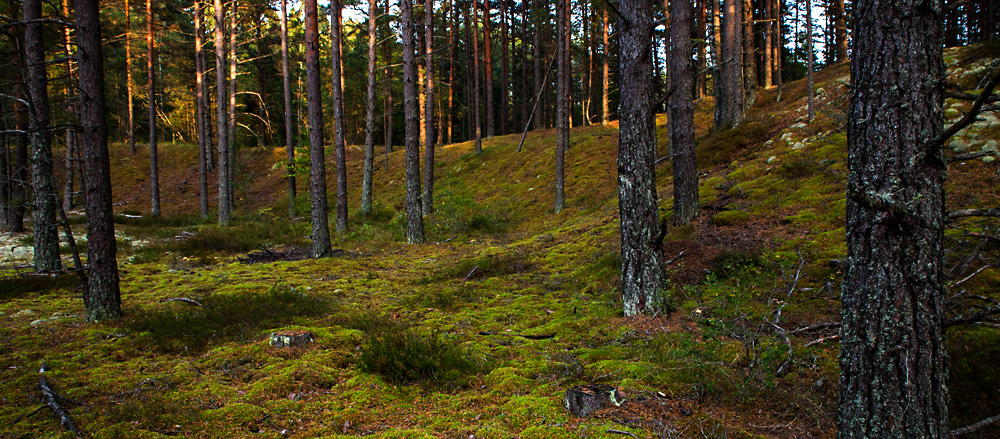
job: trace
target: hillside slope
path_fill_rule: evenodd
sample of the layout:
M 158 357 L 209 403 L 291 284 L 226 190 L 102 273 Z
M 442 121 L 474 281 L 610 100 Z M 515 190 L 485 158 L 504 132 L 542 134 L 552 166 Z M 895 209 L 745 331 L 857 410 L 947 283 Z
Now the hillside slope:
M 574 128 L 566 163 L 567 210 L 552 214 L 555 130 L 529 132 L 523 152 L 516 153 L 518 134 L 485 139 L 483 154 L 475 155 L 470 142 L 438 148 L 436 212 L 427 217 L 428 245 L 404 244 L 402 150 L 377 157 L 374 213 L 365 218 L 352 214 L 349 233 L 334 238 L 335 258 L 243 264 L 251 250 L 298 260 L 295 248 L 308 244 L 308 218 L 286 218 L 281 149 L 243 150 L 238 161 L 237 222 L 227 229 L 198 218 L 196 149 L 190 145 L 166 144 L 160 153 L 164 218 L 120 217 L 124 306 L 129 314 L 121 323 L 86 325 L 73 276 L 22 277 L 5 268 L 0 274 L 0 396 L 11 409 L 0 412 L 0 424 L 13 435 L 69 436 L 31 399 L 40 362 L 63 396 L 87 404 L 69 407 L 78 424 L 95 437 L 343 437 L 365 435 L 388 438 L 457 437 L 507 438 L 624 437 L 622 431 L 642 437 L 834 437 L 838 377 L 836 327 L 840 276 L 835 262 L 844 255 L 847 65 L 837 65 L 817 74 L 818 119 L 807 125 L 803 81 L 762 92 L 745 125 L 731 131 L 711 131 L 711 98 L 698 102 L 696 119 L 702 214 L 696 225 L 669 229 L 664 249 L 670 280 L 667 293 L 675 309 L 669 314 L 625 320 L 620 312 L 615 126 Z M 1000 356 L 995 326 L 951 329 L 953 425 L 961 426 L 1000 411 L 1000 378 L 990 371 Z M 948 232 L 952 277 L 959 280 L 997 261 L 996 223 L 969 219 Z M 998 206 L 998 172 L 991 156 L 952 163 L 948 188 L 950 208 Z M 117 210 L 132 216 L 146 212 L 148 151 L 132 156 L 119 144 L 112 152 Z M 624 391 L 625 403 L 583 420 L 570 416 L 561 404 L 565 389 L 589 382 L 614 385 Z M 970 91 L 1000 49 L 977 47 L 947 50 L 951 81 Z M 997 149 L 1000 126 L 990 114 L 950 145 L 957 153 Z M 960 285 L 970 294 L 996 298 L 997 269 L 986 267 Z M 312 332 L 314 344 L 289 350 L 268 346 L 268 334 L 279 330 Z M 360 196 L 360 148 L 349 148 L 350 211 L 355 212 Z M 671 213 L 670 163 L 657 168 L 661 215 Z M 956 119 L 968 103 L 949 99 L 945 116 Z M 666 139 L 665 117 L 656 120 L 660 139 Z M 667 155 L 668 143 L 660 140 L 659 155 Z

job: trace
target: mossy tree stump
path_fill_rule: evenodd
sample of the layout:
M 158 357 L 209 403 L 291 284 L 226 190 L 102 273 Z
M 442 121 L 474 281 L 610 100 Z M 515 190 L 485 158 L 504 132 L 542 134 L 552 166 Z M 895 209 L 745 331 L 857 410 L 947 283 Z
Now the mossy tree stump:
M 617 388 L 609 385 L 585 385 L 571 388 L 567 390 L 564 396 L 564 405 L 572 414 L 578 417 L 588 417 L 609 404 L 620 406 L 624 398 Z
M 271 346 L 281 348 L 304 347 L 315 340 L 312 332 L 289 330 L 284 330 L 272 333 L 271 333 L 269 342 Z

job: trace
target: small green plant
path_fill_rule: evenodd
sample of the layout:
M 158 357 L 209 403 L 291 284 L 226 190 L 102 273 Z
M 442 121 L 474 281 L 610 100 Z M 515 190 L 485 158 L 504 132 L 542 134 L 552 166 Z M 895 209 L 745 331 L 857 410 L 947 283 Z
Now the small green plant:
M 468 383 L 470 376 L 483 372 L 483 367 L 474 361 L 470 353 L 456 339 L 438 334 L 399 330 L 389 330 L 370 337 L 363 347 L 360 362 L 362 370 L 380 375 L 390 382 L 399 385 L 415 383 L 443 385 L 454 388 L 462 387 Z
M 127 327 L 147 337 L 157 347 L 166 351 L 189 350 L 199 350 L 214 341 L 245 340 L 249 337 L 256 337 L 261 330 L 287 322 L 296 317 L 324 315 L 331 305 L 321 298 L 307 295 L 294 288 L 276 284 L 267 291 L 249 294 L 214 294 L 200 299 L 201 308 L 183 304 L 181 309 L 167 305 L 156 305 L 158 309 L 138 313 L 125 323 Z

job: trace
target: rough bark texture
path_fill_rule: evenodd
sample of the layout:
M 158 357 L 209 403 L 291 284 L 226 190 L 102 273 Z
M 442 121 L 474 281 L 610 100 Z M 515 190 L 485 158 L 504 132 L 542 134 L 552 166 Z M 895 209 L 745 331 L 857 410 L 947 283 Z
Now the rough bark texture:
M 838 426 L 840 438 L 949 438 L 946 351 L 942 334 L 944 276 L 942 272 L 944 212 L 943 180 L 945 167 L 939 152 L 924 158 L 924 145 L 942 133 L 943 73 L 940 3 L 932 0 L 860 0 L 855 2 L 853 59 L 851 67 L 851 101 L 848 119 L 849 174 L 846 225 L 848 250 L 842 297 L 841 386 Z
M 556 40 L 557 78 L 557 86 L 556 119 L 557 135 L 554 213 L 560 213 L 565 206 L 565 152 L 568 147 L 569 135 L 569 34 L 569 19 L 568 14 L 569 0 L 558 0 L 556 24 L 557 36 Z
M 239 59 L 237 53 L 238 46 L 236 41 L 238 9 L 239 3 L 233 0 L 230 4 L 229 53 L 229 82 L 228 97 L 229 103 L 228 108 L 228 151 L 227 170 L 228 184 L 227 201 L 231 212 L 235 210 L 235 165 L 237 144 L 236 119 L 236 103 L 238 70 Z
M 281 14 L 280 18 L 281 34 L 282 69 L 285 131 L 287 184 L 288 208 L 289 218 L 296 217 L 295 197 L 296 193 L 296 183 L 294 162 L 295 158 L 295 145 L 294 132 L 295 124 L 292 114 L 292 106 L 291 79 L 290 75 L 287 18 L 287 0 L 281 0 Z
M 330 240 L 327 206 L 327 194 L 325 160 L 323 137 L 322 93 L 319 60 L 319 46 L 318 17 L 316 0 L 305 0 L 305 33 L 308 111 L 310 150 L 310 175 L 312 235 L 312 255 L 317 258 L 329 256 L 332 251 Z
M 661 304 L 664 285 L 664 263 L 657 239 L 660 234 L 655 176 L 656 135 L 652 110 L 651 50 L 653 26 L 650 0 L 624 0 L 619 5 L 622 16 L 619 26 L 621 93 L 619 108 L 620 126 L 618 160 L 619 211 L 621 223 L 621 234 L 623 306 L 625 315 L 630 316 L 657 311 Z
M 84 301 L 89 321 L 100 321 L 119 318 L 122 313 L 116 255 L 116 244 L 113 217 L 112 196 L 106 120 L 105 91 L 99 0 L 75 0 L 76 18 L 78 70 L 80 93 L 80 117 L 82 132 L 80 139 L 85 179 L 83 180 L 87 218 L 88 287 L 85 291 Z
M 741 23 L 743 10 L 741 0 L 723 0 L 723 22 L 721 26 L 721 36 L 720 77 L 716 89 L 715 127 L 719 129 L 725 129 L 737 126 L 743 122 L 744 114 L 744 95 L 742 41 L 743 33 Z
M 69 127 L 65 128 L 65 154 L 64 164 L 65 174 L 63 196 L 63 211 L 71 211 L 75 200 L 74 196 L 75 176 L 78 170 L 74 155 L 77 149 L 75 138 L 76 134 L 74 128 Z M 73 66 L 74 58 L 69 26 L 62 29 L 64 54 L 66 58 L 66 78 L 65 95 L 69 98 L 74 95 L 74 91 L 70 85 L 75 77 Z M 62 0 L 62 17 L 70 17 L 68 0 Z M 72 103 L 67 105 L 70 112 L 74 113 L 78 111 L 76 103 Z
M 160 216 L 160 199 L 159 186 L 156 112 L 155 53 L 155 46 L 152 5 L 151 0 L 146 0 L 147 52 L 147 74 L 149 130 L 150 164 L 151 216 Z
M 602 49 L 603 53 L 602 60 L 602 77 L 601 108 L 601 122 L 602 126 L 608 126 L 610 117 L 609 102 L 609 66 L 610 60 L 609 29 L 609 20 L 607 7 L 602 10 Z
M 407 227 L 406 234 L 408 243 L 414 244 L 425 242 L 421 200 L 420 175 L 419 136 L 420 114 L 417 77 L 417 63 L 415 59 L 415 25 L 413 19 L 413 6 L 410 0 L 400 0 L 401 16 L 401 25 L 403 48 L 403 86 L 406 142 L 405 149 L 405 166 L 406 196 L 405 205 L 407 221 Z
M 34 236 L 34 269 L 39 272 L 60 270 L 62 266 L 59 255 L 59 243 L 56 219 L 58 204 L 53 178 L 53 160 L 51 148 L 52 135 L 49 129 L 50 119 L 50 109 L 48 100 L 46 64 L 43 36 L 43 23 L 36 22 L 25 25 L 25 57 L 27 68 L 27 84 L 30 100 L 30 113 L 29 117 L 32 171 Z M 40 0 L 27 0 L 23 2 L 24 20 L 29 22 L 42 19 Z
M 757 82 L 756 65 L 756 44 L 754 36 L 754 20 L 753 9 L 751 6 L 751 0 L 742 0 L 742 2 L 738 7 L 742 6 L 742 12 L 739 23 L 739 27 L 742 31 L 742 44 L 743 46 L 742 57 L 743 64 L 741 73 L 743 82 L 743 88 L 744 92 L 742 101 L 744 112 L 748 112 L 753 105 L 756 99 Z
M 839 63 L 847 61 L 848 55 L 847 25 L 845 0 L 831 0 L 831 9 L 834 29 L 834 60 Z
M 772 71 L 773 67 L 772 58 L 773 53 L 772 48 L 773 44 L 772 40 L 773 34 L 771 27 L 777 25 L 771 20 L 775 20 L 779 17 L 775 12 L 772 6 L 773 2 L 770 0 L 764 0 L 761 5 L 764 9 L 764 15 L 765 21 L 763 27 L 763 32 L 764 38 L 763 45 L 762 87 L 766 89 L 773 87 Z
M 434 166 L 435 162 L 434 99 L 434 84 L 432 47 L 433 35 L 433 0 L 425 0 L 424 25 L 425 36 L 424 40 L 425 50 L 426 74 L 424 118 L 425 130 L 424 182 L 422 200 L 422 212 L 426 215 L 433 212 Z
M 332 76 L 335 154 L 337 189 L 336 230 L 340 233 L 347 232 L 348 220 L 347 185 L 345 145 L 345 124 L 343 90 L 342 79 L 343 75 L 342 58 L 342 28 L 342 7 L 339 0 L 331 0 L 332 68 Z
M 229 174 L 229 168 L 228 113 L 226 109 L 227 94 L 225 73 L 226 69 L 225 22 L 225 11 L 222 0 L 214 0 L 215 24 L 214 38 L 215 42 L 216 101 L 217 107 L 217 124 L 218 163 L 217 167 L 218 187 L 218 224 L 223 225 L 229 225 L 231 218 L 230 204 L 228 198 L 230 181 Z
M 207 113 L 207 88 L 205 82 L 205 73 L 207 69 L 207 63 L 204 48 L 204 37 L 202 28 L 203 16 L 201 0 L 194 0 L 194 12 L 196 67 L 196 116 L 199 153 L 199 180 L 200 210 L 202 218 L 207 218 L 209 214 L 208 173 L 208 149 L 211 143 L 211 137 L 208 132 Z
M 673 0 L 670 15 L 670 73 L 673 91 L 668 100 L 674 184 L 673 189 L 674 200 L 673 223 L 677 225 L 690 223 L 699 214 L 698 197 L 698 177 L 695 164 L 694 113 L 694 104 L 692 100 L 693 76 L 691 54 L 691 33 L 692 9 L 691 0 Z
M 376 75 L 377 23 L 378 8 L 375 0 L 369 0 L 368 19 L 368 55 L 366 117 L 364 160 L 361 204 L 359 210 L 362 215 L 368 215 L 372 210 L 372 193 L 374 158 L 375 122 Z

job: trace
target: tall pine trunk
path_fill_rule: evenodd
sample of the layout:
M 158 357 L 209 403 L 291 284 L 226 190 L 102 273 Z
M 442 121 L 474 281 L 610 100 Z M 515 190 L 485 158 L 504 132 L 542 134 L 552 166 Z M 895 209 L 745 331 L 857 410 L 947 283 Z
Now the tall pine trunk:
M 723 0 L 723 22 L 721 26 L 721 34 L 720 79 L 716 85 L 716 97 L 715 126 L 719 129 L 726 129 L 736 127 L 743 122 L 745 108 L 744 104 L 743 55 L 742 0 Z
M 655 174 L 656 136 L 652 107 L 652 85 L 650 57 L 653 25 L 650 0 L 624 0 L 618 4 L 622 15 L 618 31 L 620 48 L 621 96 L 619 110 L 618 180 L 622 262 L 621 274 L 624 314 L 629 316 L 660 311 L 663 299 L 661 295 L 664 287 L 664 264 L 659 238 L 661 228 L 658 215 Z
M 390 0 L 385 0 L 385 14 L 387 17 L 384 28 L 385 32 L 383 47 L 384 79 L 383 78 L 384 90 L 384 133 L 385 137 L 384 142 L 384 151 L 386 155 L 386 168 L 388 168 L 388 154 L 393 151 L 394 124 L 393 119 L 394 110 L 393 97 L 393 91 L 392 58 L 394 38 L 390 38 L 392 33 L 392 29 L 389 23 Z
M 327 257 L 332 252 L 328 220 L 325 157 L 323 132 L 322 93 L 319 59 L 319 43 L 318 16 L 316 0 L 305 0 L 305 33 L 307 85 L 307 95 L 310 145 L 310 184 L 311 192 L 312 254 L 314 258 Z
M 925 0 L 859 0 L 854 3 L 854 32 L 851 71 L 851 99 L 847 121 L 848 155 L 848 192 L 846 208 L 847 262 L 843 283 L 840 364 L 841 375 L 838 438 L 949 438 L 947 374 L 947 354 L 943 332 L 945 277 L 943 270 L 945 212 L 944 183 L 946 164 L 940 152 L 926 145 L 943 133 L 944 66 L 942 56 L 942 19 L 938 1 Z
M 77 164 L 73 154 L 77 149 L 75 138 L 76 134 L 74 129 L 68 126 L 65 130 L 65 158 L 64 163 L 65 175 L 63 195 L 63 207 L 64 211 L 71 211 L 74 205 L 74 198 L 75 176 L 77 169 Z M 74 75 L 72 54 L 73 50 L 70 37 L 70 27 L 63 27 L 63 42 L 64 54 L 66 58 L 66 75 L 67 79 L 65 90 L 66 99 L 70 102 L 74 102 L 73 96 L 74 94 L 71 85 Z M 68 0 L 62 0 L 62 15 L 67 21 L 70 14 Z M 69 104 L 69 108 L 71 112 L 76 113 L 78 107 L 74 104 Z
M 334 137 L 336 172 L 337 188 L 336 229 L 340 234 L 346 232 L 348 225 L 347 184 L 345 147 L 345 123 L 342 79 L 343 75 L 342 58 L 342 34 L 341 30 L 342 22 L 341 16 L 342 10 L 340 0 L 331 0 L 331 18 L 332 80 L 334 123 Z
M 491 137 L 495 135 L 495 103 L 493 85 L 492 31 L 492 17 L 490 0 L 473 0 L 477 2 L 482 1 L 482 5 L 483 13 L 482 17 L 483 29 L 483 43 L 484 77 L 485 99 L 486 137 Z
M 499 0 L 501 8 L 500 12 L 501 24 L 501 79 L 500 83 L 501 87 L 500 114 L 500 134 L 505 135 L 509 133 L 509 125 L 510 81 L 510 46 L 510 32 L 508 24 L 508 13 L 507 0 Z
M 805 30 L 806 46 L 805 51 L 807 59 L 807 112 L 808 122 L 812 122 L 815 117 L 815 104 L 814 69 L 814 55 L 813 44 L 811 0 L 805 0 L 806 4 L 806 23 Z
M 131 10 L 129 0 L 125 0 L 124 8 L 125 10 L 125 33 L 124 31 L 126 60 L 125 64 L 126 78 L 127 125 L 127 140 L 130 152 L 133 156 L 136 152 L 135 133 L 134 106 L 133 99 L 134 88 L 132 74 L 131 30 Z
M 151 0 L 146 0 L 147 54 L 147 84 L 148 92 L 150 164 L 151 198 L 151 215 L 155 217 L 161 215 L 160 204 L 158 163 L 156 99 L 155 66 L 155 46 L 152 5 Z
M 24 0 L 23 5 L 24 20 L 28 22 L 25 26 L 25 56 L 27 75 L 26 79 L 30 104 L 29 120 L 31 152 L 31 177 L 33 190 L 34 266 L 36 272 L 58 271 L 62 268 L 59 253 L 59 241 L 56 220 L 58 205 L 53 176 L 53 160 L 51 148 L 52 134 L 49 128 L 50 122 L 50 113 L 43 33 L 41 0 Z
M 669 68 L 673 90 L 668 100 L 674 184 L 673 189 L 674 200 L 673 221 L 675 225 L 688 224 L 698 216 L 698 176 L 695 164 L 694 113 L 694 105 L 692 100 L 693 78 L 691 54 L 691 42 L 692 0 L 673 0 L 670 12 L 670 33 Z
M 237 51 L 238 47 L 236 42 L 238 10 L 239 3 L 234 1 L 230 10 L 229 49 L 229 62 L 228 117 L 228 161 L 227 175 L 229 180 L 227 198 L 230 210 L 235 212 L 235 167 L 237 147 L 236 120 L 238 66 L 239 62 Z
M 405 207 L 407 222 L 406 236 L 409 244 L 416 244 L 425 242 L 421 202 L 419 140 L 420 113 L 417 78 L 417 62 L 415 58 L 416 47 L 415 36 L 416 32 L 413 13 L 413 5 L 411 0 L 400 0 L 402 41 L 403 47 L 403 84 L 406 143 L 405 148 L 405 168 L 406 194 Z
M 225 23 L 225 11 L 222 0 L 214 0 L 214 10 L 215 28 L 214 32 L 215 48 L 215 70 L 216 80 L 217 128 L 218 162 L 217 167 L 218 185 L 218 225 L 229 225 L 231 218 L 231 206 L 229 202 L 230 185 L 229 168 L 228 114 L 226 107 L 227 98 L 226 81 L 226 66 Z
M 374 159 L 375 123 L 376 74 L 377 40 L 377 23 L 378 9 L 376 0 L 369 0 L 368 19 L 368 66 L 367 73 L 365 143 L 361 205 L 358 212 L 362 215 L 368 215 L 372 210 L 372 194 Z
M 609 27 L 609 20 L 607 7 L 602 10 L 602 48 L 603 52 L 602 61 L 602 80 L 601 103 L 601 122 L 602 126 L 608 126 L 610 118 L 609 97 L 610 79 L 609 77 L 610 73 L 609 68 L 610 60 Z
M 433 0 L 425 0 L 424 25 L 425 36 L 424 40 L 425 46 L 425 60 L 426 64 L 425 71 L 425 106 L 424 110 L 425 140 L 424 180 L 422 202 L 422 212 L 426 215 L 433 212 L 433 198 L 435 151 L 434 110 L 434 100 L 433 49 Z
M 557 63 L 557 100 L 556 117 L 557 137 L 554 212 L 558 214 L 565 208 L 565 152 L 568 147 L 569 139 L 569 71 L 570 67 L 569 62 L 569 0 L 559 0 L 557 4 L 557 36 L 556 41 L 557 47 L 556 51 Z
M 473 14 L 471 23 L 472 27 L 473 67 L 473 108 L 471 112 L 475 141 L 475 149 L 476 153 L 482 153 L 482 138 L 481 111 L 480 96 L 481 98 L 479 50 L 478 7 L 474 5 L 477 0 L 473 0 L 473 6 L 472 10 Z M 401 0 L 405 2 L 410 0 Z
M 110 164 L 106 121 L 105 90 L 99 0 L 75 0 L 76 19 L 78 70 L 80 93 L 81 146 L 85 178 L 83 182 L 87 217 L 88 284 L 84 294 L 84 302 L 87 310 L 88 320 L 93 322 L 119 318 L 122 314 L 117 263 L 117 254 L 113 216 Z
M 296 192 L 295 161 L 295 143 L 294 131 L 295 125 L 292 114 L 292 101 L 289 54 L 287 7 L 287 0 L 281 0 L 281 14 L 280 18 L 281 34 L 282 72 L 285 132 L 287 185 L 288 207 L 289 218 L 295 217 L 297 213 L 295 203 Z
M 207 218 L 209 214 L 208 175 L 209 162 L 208 153 L 211 143 L 211 137 L 208 131 L 207 114 L 207 88 L 205 82 L 205 74 L 207 67 L 206 57 L 204 49 L 203 20 L 203 14 L 201 0 L 195 0 L 193 5 L 194 11 L 196 71 L 196 108 L 197 130 L 199 153 L 199 186 L 200 210 L 202 218 Z

